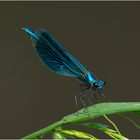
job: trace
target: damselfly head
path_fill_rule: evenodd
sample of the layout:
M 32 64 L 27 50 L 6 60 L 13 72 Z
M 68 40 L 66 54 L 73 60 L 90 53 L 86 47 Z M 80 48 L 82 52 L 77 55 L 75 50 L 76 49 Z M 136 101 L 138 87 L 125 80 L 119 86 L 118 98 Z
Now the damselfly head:
M 105 81 L 101 80 L 98 80 L 97 85 L 98 90 L 102 90 L 105 85 Z

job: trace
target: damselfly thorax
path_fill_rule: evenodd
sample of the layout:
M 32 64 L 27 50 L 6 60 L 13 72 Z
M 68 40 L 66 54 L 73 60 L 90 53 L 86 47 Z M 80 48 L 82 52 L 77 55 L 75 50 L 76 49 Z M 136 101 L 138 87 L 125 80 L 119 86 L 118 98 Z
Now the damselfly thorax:
M 81 74 L 82 76 L 78 78 L 79 80 L 83 81 L 84 84 L 82 85 L 84 85 L 92 89 L 92 90 L 99 89 L 97 90 L 102 90 L 105 84 L 106 83 L 102 80 L 97 80 L 90 71 L 85 72 L 87 73 Z

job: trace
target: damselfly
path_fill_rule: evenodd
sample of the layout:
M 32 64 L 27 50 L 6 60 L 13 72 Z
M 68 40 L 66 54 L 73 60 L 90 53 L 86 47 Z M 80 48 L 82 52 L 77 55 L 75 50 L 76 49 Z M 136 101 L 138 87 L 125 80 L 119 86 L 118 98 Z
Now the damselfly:
M 97 80 L 93 74 L 90 71 L 86 70 L 84 66 L 80 63 L 70 54 L 64 49 L 62 45 L 60 45 L 52 35 L 47 31 L 43 29 L 39 29 L 34 32 L 27 28 L 23 28 L 23 30 L 31 36 L 32 40 L 32 44 L 35 49 L 37 53 L 41 59 L 48 67 L 50 69 L 56 73 L 61 75 L 70 77 L 74 77 L 81 81 L 82 81 L 83 84 L 81 84 L 85 87 L 80 93 L 80 99 L 84 106 L 85 104 L 83 97 L 87 92 L 86 91 L 90 92 L 90 95 L 94 95 L 96 89 L 100 94 L 104 95 L 102 92 L 103 86 L 104 88 L 105 82 L 102 80 Z M 76 97 L 75 95 L 75 98 L 77 101 Z

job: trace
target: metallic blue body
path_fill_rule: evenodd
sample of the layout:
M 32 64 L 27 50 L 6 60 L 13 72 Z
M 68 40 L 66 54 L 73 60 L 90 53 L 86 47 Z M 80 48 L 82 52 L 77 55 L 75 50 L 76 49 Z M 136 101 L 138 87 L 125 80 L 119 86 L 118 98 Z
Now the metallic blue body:
M 27 28 L 23 28 L 24 31 L 30 35 L 32 39 L 32 43 L 37 53 L 41 59 L 48 67 L 50 69 L 58 74 L 65 76 L 74 77 L 75 77 L 81 81 L 82 81 L 87 85 L 91 85 L 100 90 L 101 89 L 102 89 L 105 83 L 103 82 L 105 81 L 99 80 L 97 81 L 95 77 L 93 76 L 91 72 L 87 71 L 84 66 L 80 63 L 70 54 L 63 48 L 49 32 L 43 29 L 39 29 L 34 33 L 30 30 Z

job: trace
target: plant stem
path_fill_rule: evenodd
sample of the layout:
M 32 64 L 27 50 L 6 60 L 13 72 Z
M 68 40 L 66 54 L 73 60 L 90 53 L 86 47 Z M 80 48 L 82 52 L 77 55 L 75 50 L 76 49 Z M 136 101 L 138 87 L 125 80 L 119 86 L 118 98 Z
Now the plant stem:
M 45 135 L 59 127 L 64 125 L 69 124 L 77 123 L 81 121 L 89 120 L 94 119 L 100 117 L 104 115 L 109 115 L 117 113 L 121 113 L 130 112 L 140 111 L 140 102 L 129 102 L 125 103 L 120 102 L 118 103 L 103 103 L 97 104 L 93 106 L 90 106 L 86 108 L 86 112 L 85 113 L 85 108 L 77 112 L 67 116 L 63 118 L 59 121 L 49 126 L 26 136 L 21 139 L 35 139 Z
M 59 128 L 58 127 L 63 125 L 63 120 L 62 122 L 61 120 L 47 127 L 33 133 L 26 136 L 21 139 L 21 140 L 28 139 L 33 139 L 43 136 L 49 132 L 55 129 L 55 128 Z
M 120 136 L 121 134 L 114 122 L 113 122 L 105 115 L 103 115 L 108 121 L 109 122 L 111 123 L 118 133 Z

